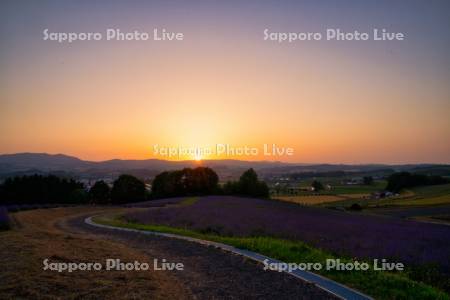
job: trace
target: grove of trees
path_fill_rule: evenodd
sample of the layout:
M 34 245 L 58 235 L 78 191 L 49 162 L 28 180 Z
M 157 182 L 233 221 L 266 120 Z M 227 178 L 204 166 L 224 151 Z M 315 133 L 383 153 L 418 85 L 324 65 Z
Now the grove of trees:
M 114 204 L 121 204 L 125 203 L 134 202 L 144 201 L 146 198 L 145 184 L 137 178 L 131 175 L 122 175 L 114 181 L 113 186 L 111 190 L 111 202 Z
M 318 192 L 324 189 L 324 187 L 322 183 L 320 181 L 314 180 L 311 185 L 311 186 L 314 190 L 314 192 Z
M 230 195 L 238 195 L 256 197 L 269 197 L 269 189 L 267 185 L 264 181 L 259 181 L 256 172 L 251 168 L 243 173 L 240 177 L 238 181 L 230 181 L 225 184 L 223 188 L 223 193 Z
M 193 169 L 187 168 L 180 170 L 162 172 L 153 179 L 151 195 L 146 189 L 144 182 L 131 175 L 120 175 L 113 183 L 112 188 L 105 182 L 101 180 L 96 182 L 88 191 L 81 182 L 72 179 L 62 178 L 52 175 L 45 176 L 41 175 L 23 176 L 10 178 L 0 185 L 0 205 L 21 204 L 94 204 L 98 205 L 121 204 L 136 202 L 159 198 L 194 195 L 206 195 L 217 194 L 238 195 L 254 197 L 269 197 L 269 189 L 266 183 L 259 180 L 256 172 L 252 169 L 245 171 L 240 177 L 238 181 L 227 182 L 223 187 L 219 186 L 219 179 L 215 171 L 207 167 L 198 167 Z
M 152 185 L 152 196 L 157 198 L 164 197 L 169 197 L 189 195 L 206 195 L 208 194 L 217 193 L 219 189 L 218 184 L 218 176 L 212 169 L 205 167 L 198 167 L 194 169 L 189 168 L 173 171 L 168 171 L 161 173 L 154 178 Z
M 366 185 L 372 185 L 374 181 L 373 177 L 371 176 L 364 176 L 363 179 L 363 183 Z
M 388 181 L 387 185 L 386 190 L 393 192 L 398 192 L 405 188 L 410 188 L 418 186 L 429 185 L 445 184 L 450 182 L 447 178 L 439 176 L 430 176 L 422 174 L 417 174 L 406 172 L 399 172 L 393 174 L 388 177 Z
M 0 185 L 0 204 L 33 204 L 56 203 L 87 203 L 88 198 L 83 184 L 73 179 L 62 178 L 52 175 L 45 176 L 41 175 L 33 175 L 29 176 L 20 176 L 6 179 L 4 183 Z

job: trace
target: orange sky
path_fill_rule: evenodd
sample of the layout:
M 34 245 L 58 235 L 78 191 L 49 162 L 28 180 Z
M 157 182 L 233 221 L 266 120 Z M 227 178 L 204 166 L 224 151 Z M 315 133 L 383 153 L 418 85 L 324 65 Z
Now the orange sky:
M 412 34 L 412 41 L 388 45 L 327 43 L 285 45 L 263 42 L 261 27 L 271 25 L 242 22 L 245 32 L 236 32 L 230 19 L 225 17 L 215 23 L 215 31 L 190 19 L 163 23 L 142 18 L 132 23 L 150 31 L 161 24 L 185 33 L 185 40 L 177 42 L 88 42 L 75 44 L 61 44 L 42 41 L 42 28 L 64 29 L 71 26 L 79 31 L 86 28 L 99 32 L 106 25 L 87 18 L 88 23 L 62 18 L 53 20 L 49 17 L 36 20 L 37 26 L 20 25 L 21 34 L 3 41 L 0 65 L 0 153 L 29 152 L 63 153 L 91 160 L 101 160 L 113 158 L 166 158 L 153 155 L 153 144 L 181 147 L 229 144 L 236 147 L 253 146 L 261 148 L 264 143 L 293 148 L 295 155 L 287 157 L 239 157 L 215 156 L 207 158 L 236 158 L 246 160 L 275 160 L 297 162 L 361 163 L 450 162 L 450 107 L 449 74 L 442 65 L 449 61 L 439 56 L 448 45 L 433 45 L 439 50 L 427 49 L 409 53 L 422 42 Z M 10 16 L 3 25 L 16 26 L 16 18 Z M 106 16 L 105 23 L 114 22 Z

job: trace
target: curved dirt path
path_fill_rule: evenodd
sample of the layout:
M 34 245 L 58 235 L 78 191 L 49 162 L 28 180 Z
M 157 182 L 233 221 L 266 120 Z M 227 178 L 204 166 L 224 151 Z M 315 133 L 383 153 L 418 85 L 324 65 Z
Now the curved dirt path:
M 0 298 L 6 295 L 37 299 L 73 298 L 78 295 L 84 298 L 101 299 L 125 299 L 243 299 L 334 299 L 336 298 L 313 285 L 283 273 L 265 271 L 253 261 L 212 248 L 185 241 L 160 237 L 114 231 L 90 226 L 84 223 L 85 217 L 102 212 L 113 212 L 113 209 L 71 208 L 29 211 L 14 214 L 21 228 L 0 235 L 7 242 L 0 247 L 0 258 L 9 257 L 14 264 L 5 270 L 0 271 L 0 282 L 4 279 L 8 280 L 5 288 L 0 287 Z M 42 270 L 42 260 L 48 258 L 55 262 L 74 261 L 78 262 L 95 261 L 103 263 L 106 258 L 118 258 L 125 262 L 138 261 L 152 263 L 154 258 L 171 262 L 181 262 L 185 266 L 183 271 L 107 271 L 62 273 Z M 20 266 L 18 271 L 13 265 Z M 28 249 L 25 254 L 21 249 Z

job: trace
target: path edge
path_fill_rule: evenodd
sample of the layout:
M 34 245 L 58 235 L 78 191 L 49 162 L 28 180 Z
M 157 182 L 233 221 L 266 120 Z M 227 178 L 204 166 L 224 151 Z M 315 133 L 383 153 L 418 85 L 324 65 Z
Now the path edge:
M 152 231 L 118 227 L 96 223 L 92 220 L 92 216 L 83 219 L 85 223 L 92 226 L 106 229 L 124 231 L 172 238 L 193 242 L 206 246 L 210 246 L 235 254 L 245 257 L 262 264 L 266 260 L 270 263 L 283 263 L 283 262 L 255 252 L 237 248 L 233 246 L 221 243 L 184 236 L 175 234 Z M 355 300 L 373 300 L 373 298 L 358 291 L 330 279 L 314 273 L 302 270 L 293 270 L 295 271 L 284 270 L 283 272 L 307 282 L 315 285 L 319 288 L 333 295 L 342 299 Z

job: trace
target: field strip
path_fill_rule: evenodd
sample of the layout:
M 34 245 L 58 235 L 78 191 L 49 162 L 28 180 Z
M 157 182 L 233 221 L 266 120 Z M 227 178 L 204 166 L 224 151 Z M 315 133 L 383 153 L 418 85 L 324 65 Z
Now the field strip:
M 92 217 L 88 217 L 84 221 L 86 224 L 97 227 L 107 229 L 131 232 L 159 236 L 184 240 L 201 244 L 207 246 L 212 246 L 228 252 L 246 257 L 262 264 L 266 259 L 268 263 L 283 263 L 280 261 L 255 252 L 241 249 L 221 243 L 210 241 L 179 235 L 167 233 L 163 233 L 154 231 L 149 231 L 127 228 L 117 227 L 100 224 L 93 222 Z M 357 300 L 367 300 L 372 298 L 357 291 L 334 281 L 314 273 L 297 269 L 292 271 L 282 271 L 303 280 L 314 284 L 318 287 L 342 299 Z

